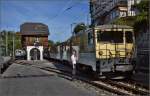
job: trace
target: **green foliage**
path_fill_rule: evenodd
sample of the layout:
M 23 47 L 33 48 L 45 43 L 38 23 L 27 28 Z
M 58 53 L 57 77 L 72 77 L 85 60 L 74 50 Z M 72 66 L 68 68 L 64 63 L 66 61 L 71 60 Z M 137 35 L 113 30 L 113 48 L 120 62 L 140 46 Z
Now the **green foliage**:
M 148 15 L 149 6 L 149 1 L 147 0 L 142 0 L 140 3 L 135 5 L 134 7 L 138 9 L 140 12 L 138 15 L 130 17 L 125 17 L 117 19 L 111 23 L 114 24 L 127 25 L 135 27 L 134 28 L 135 34 L 138 35 L 140 31 L 141 32 L 145 32 L 148 28 L 149 22 L 148 23 L 149 19 L 149 13 Z
M 135 19 L 135 17 L 127 16 L 129 17 L 124 17 L 116 19 L 116 20 L 111 23 L 112 24 L 124 25 L 133 26 L 134 24 L 134 22 L 133 22 Z
M 135 5 L 136 8 L 141 12 L 148 12 L 149 8 L 149 0 L 141 0 L 141 2 L 140 3 Z
M 51 46 L 58 45 L 62 42 L 61 41 L 53 42 L 55 41 L 49 40 L 48 41 L 48 45 Z
M 148 22 L 148 19 L 149 15 L 148 17 L 149 13 L 148 15 L 149 8 L 149 4 L 148 6 L 149 2 L 148 0 L 142 0 L 140 3 L 135 5 L 135 6 L 140 12 L 141 13 L 136 16 L 136 22 L 142 22 L 143 19 L 144 21 L 147 20 Z
M 140 31 L 141 32 L 146 32 L 147 28 L 148 30 L 149 21 L 148 23 L 149 19 L 149 13 L 148 15 L 149 7 L 149 1 L 147 0 L 143 0 L 138 4 L 134 6 L 140 11 L 140 15 L 139 13 L 136 17 L 135 15 L 135 21 L 133 26 L 136 33 L 136 35 L 138 35 Z
M 142 15 L 143 14 L 138 14 L 140 15 L 136 16 L 135 21 L 133 26 L 134 28 L 135 33 L 136 31 L 136 36 L 137 34 L 138 36 L 139 32 L 143 32 L 141 31 L 146 32 L 146 28 L 147 30 L 149 23 L 148 25 L 149 21 L 148 23 L 148 18 L 147 17 Z
M 85 30 L 86 29 L 86 25 L 84 23 L 80 23 L 76 25 L 73 31 L 75 34 L 81 31 L 81 30 Z
M 53 46 L 54 45 L 54 41 L 50 40 L 48 40 L 48 44 L 49 46 Z
M 58 45 L 62 42 L 58 41 L 54 44 L 57 45 Z
M 3 30 L 3 31 L 0 32 L 1 34 L 1 46 L 3 43 L 3 45 L 5 49 L 3 50 L 6 50 L 6 35 L 7 37 L 7 41 L 8 51 L 8 55 L 11 54 L 12 54 L 13 48 L 13 37 L 14 35 L 14 39 L 15 49 L 21 49 L 22 48 L 21 45 L 21 36 L 20 35 L 16 35 L 16 32 Z M 6 54 L 6 53 L 5 52 L 5 54 Z

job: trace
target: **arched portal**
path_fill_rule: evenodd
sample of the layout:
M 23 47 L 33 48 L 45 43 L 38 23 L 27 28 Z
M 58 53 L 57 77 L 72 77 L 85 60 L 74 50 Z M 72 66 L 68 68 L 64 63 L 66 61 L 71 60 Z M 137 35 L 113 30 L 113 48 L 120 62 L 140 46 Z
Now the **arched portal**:
M 39 49 L 35 48 L 31 49 L 30 52 L 31 60 L 40 60 L 40 53 Z
M 27 60 L 43 60 L 43 46 L 37 46 L 39 47 L 33 46 L 27 46 Z

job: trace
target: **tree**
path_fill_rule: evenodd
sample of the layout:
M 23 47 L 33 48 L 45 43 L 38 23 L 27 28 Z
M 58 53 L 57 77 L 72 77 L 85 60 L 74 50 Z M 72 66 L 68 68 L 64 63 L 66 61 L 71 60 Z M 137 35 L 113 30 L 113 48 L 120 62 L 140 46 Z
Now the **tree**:
M 75 34 L 76 34 L 82 30 L 85 30 L 86 29 L 86 25 L 84 23 L 80 23 L 76 25 L 73 31 Z
M 136 8 L 141 12 L 148 12 L 149 10 L 149 0 L 140 0 L 142 1 L 138 4 L 135 4 L 134 7 Z
M 15 35 L 15 48 L 17 49 L 21 49 L 22 48 L 21 43 L 21 37 L 20 32 L 16 32 Z
M 126 17 L 122 17 L 117 19 L 110 24 L 114 24 L 123 25 L 133 26 L 134 25 L 135 17 L 132 16 L 128 17 L 130 16 Z
M 135 7 L 141 12 L 136 16 L 135 21 L 133 26 L 135 31 L 136 33 L 137 31 L 136 35 L 137 35 L 141 32 L 146 32 L 148 28 L 149 24 L 148 20 L 149 22 L 149 13 L 148 15 L 149 7 L 149 1 L 147 0 L 142 0 L 140 3 L 135 5 Z
M 54 45 L 54 41 L 50 40 L 48 40 L 48 44 L 49 46 L 53 46 Z
M 143 0 L 138 4 L 134 5 L 134 9 L 135 7 L 138 11 L 139 10 L 140 13 L 139 14 L 135 16 L 125 17 L 119 18 L 112 22 L 112 24 L 116 24 L 125 25 L 133 26 L 134 27 L 134 31 L 137 36 L 140 32 L 144 31 L 142 32 L 146 32 L 147 28 L 148 30 L 149 21 L 148 23 L 149 19 L 148 21 L 149 17 L 148 11 L 149 9 L 149 1 L 147 0 Z
M 62 42 L 58 41 L 54 44 L 57 45 L 58 45 Z
M 6 35 L 7 35 L 7 45 L 8 51 L 7 55 L 12 54 L 13 48 L 13 36 L 15 36 L 15 42 L 14 40 L 15 44 L 14 42 L 15 46 L 15 49 L 21 49 L 22 48 L 21 45 L 21 37 L 22 36 L 15 34 L 19 32 L 9 31 L 4 30 L 0 32 L 1 34 L 1 44 L 0 45 L 3 44 L 5 48 L 4 53 L 7 54 L 5 53 L 6 47 Z M 6 34 L 6 33 L 7 33 L 7 34 Z

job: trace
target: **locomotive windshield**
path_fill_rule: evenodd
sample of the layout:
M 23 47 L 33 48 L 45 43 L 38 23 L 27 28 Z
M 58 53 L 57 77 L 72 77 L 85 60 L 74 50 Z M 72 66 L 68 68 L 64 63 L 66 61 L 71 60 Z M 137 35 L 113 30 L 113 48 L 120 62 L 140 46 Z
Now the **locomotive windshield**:
M 126 40 L 127 43 L 132 43 L 133 41 L 132 32 L 128 31 L 127 30 L 125 34 Z
M 98 32 L 97 37 L 98 42 L 106 42 L 119 43 L 123 43 L 123 32 L 121 31 L 100 31 L 102 32 Z

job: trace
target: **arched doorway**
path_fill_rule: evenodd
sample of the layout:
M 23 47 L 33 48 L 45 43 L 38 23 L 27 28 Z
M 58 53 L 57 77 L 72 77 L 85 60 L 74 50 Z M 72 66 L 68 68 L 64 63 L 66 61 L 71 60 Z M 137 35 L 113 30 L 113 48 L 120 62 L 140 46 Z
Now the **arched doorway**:
M 27 60 L 43 60 L 43 46 L 37 46 L 39 47 L 31 46 L 27 46 L 27 50 L 26 48 L 27 52 Z
M 32 60 L 40 60 L 40 50 L 36 48 L 34 48 L 30 50 L 31 61 Z

